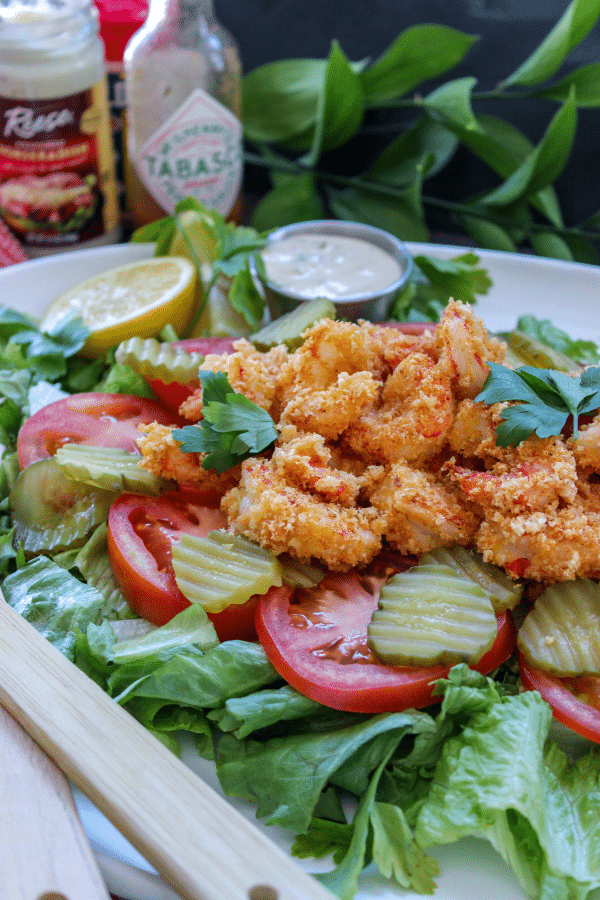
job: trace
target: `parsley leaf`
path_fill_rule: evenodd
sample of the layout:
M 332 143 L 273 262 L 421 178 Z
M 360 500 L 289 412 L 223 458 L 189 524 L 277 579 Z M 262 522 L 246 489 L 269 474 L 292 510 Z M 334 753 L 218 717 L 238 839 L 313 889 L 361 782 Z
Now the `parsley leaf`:
M 414 270 L 408 283 L 395 300 L 392 308 L 389 313 L 390 318 L 400 321 L 427 321 L 438 322 L 440 317 L 450 298 L 472 304 L 476 303 L 477 295 L 485 295 L 491 286 L 492 282 L 487 271 L 479 266 L 479 258 L 473 253 L 469 252 L 447 260 L 420 255 L 414 257 Z
M 527 366 L 514 370 L 489 361 L 490 372 L 482 390 L 474 400 L 490 404 L 501 402 L 516 403 L 503 410 L 501 422 L 496 430 L 497 444 L 501 447 L 515 446 L 535 433 L 538 437 L 543 438 L 560 434 L 570 415 L 573 420 L 573 438 L 577 438 L 579 416 L 593 412 L 600 407 L 600 367 L 590 367 L 578 376 L 571 376 L 559 371 L 539 369 Z
M 204 469 L 213 469 L 220 474 L 250 456 L 255 455 L 271 446 L 279 435 L 274 422 L 268 413 L 244 395 L 234 391 L 224 373 L 200 370 L 199 374 L 203 392 L 203 418 L 198 424 L 172 430 L 173 437 L 178 441 L 183 452 L 197 452 L 208 454 L 201 464 Z

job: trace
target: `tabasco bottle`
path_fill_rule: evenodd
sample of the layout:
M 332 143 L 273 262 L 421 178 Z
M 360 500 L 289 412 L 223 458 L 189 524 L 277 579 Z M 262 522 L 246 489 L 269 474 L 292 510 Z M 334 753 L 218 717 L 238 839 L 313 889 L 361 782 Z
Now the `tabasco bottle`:
M 126 97 L 126 172 L 127 200 L 136 228 L 173 212 L 178 201 L 191 196 L 228 218 L 239 219 L 243 168 L 241 112 L 241 64 L 237 45 L 232 37 L 215 18 L 212 0 L 151 0 L 147 20 L 128 42 L 124 54 Z

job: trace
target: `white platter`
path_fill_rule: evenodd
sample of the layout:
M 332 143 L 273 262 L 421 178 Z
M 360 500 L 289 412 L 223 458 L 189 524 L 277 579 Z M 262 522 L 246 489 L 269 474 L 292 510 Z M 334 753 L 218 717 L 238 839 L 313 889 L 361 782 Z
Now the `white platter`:
M 476 310 L 493 332 L 513 328 L 519 315 L 526 313 L 549 319 L 574 337 L 590 338 L 600 343 L 600 267 L 497 252 L 476 250 L 482 264 L 489 272 L 494 284 L 488 294 L 477 302 Z M 153 244 L 126 244 L 80 251 L 43 258 L 0 270 L 0 303 L 37 317 L 54 298 L 87 277 L 121 264 L 153 255 Z M 75 790 L 75 797 L 87 834 L 96 853 L 109 890 L 128 900 L 177 900 L 177 896 L 136 851 L 84 796 Z M 525 896 L 510 869 L 486 842 L 470 839 L 433 851 L 442 868 L 434 900 L 458 900 L 477 895 L 493 900 L 524 900 Z M 368 870 L 363 874 L 357 900 L 407 900 L 421 896 L 392 886 L 375 872 Z M 408 243 L 413 255 L 424 254 L 446 259 L 464 252 L 464 248 Z M 214 767 L 184 749 L 184 760 L 215 788 L 219 789 Z M 266 832 L 280 845 L 289 848 L 289 837 L 279 829 L 265 828 Z M 254 809 L 239 803 L 234 804 L 254 821 Z

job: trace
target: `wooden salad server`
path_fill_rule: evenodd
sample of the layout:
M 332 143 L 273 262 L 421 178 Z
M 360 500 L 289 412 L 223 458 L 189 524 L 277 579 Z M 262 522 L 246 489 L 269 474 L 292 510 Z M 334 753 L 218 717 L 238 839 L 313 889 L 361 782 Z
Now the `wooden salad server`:
M 0 701 L 29 734 L 178 893 L 187 900 L 332 900 L 332 894 L 176 757 L 6 603 L 0 593 Z
M 109 900 L 109 895 L 78 815 L 68 781 L 44 752 L 6 711 L 0 706 L 0 897 L 9 900 L 38 900 L 43 897 L 59 900 Z

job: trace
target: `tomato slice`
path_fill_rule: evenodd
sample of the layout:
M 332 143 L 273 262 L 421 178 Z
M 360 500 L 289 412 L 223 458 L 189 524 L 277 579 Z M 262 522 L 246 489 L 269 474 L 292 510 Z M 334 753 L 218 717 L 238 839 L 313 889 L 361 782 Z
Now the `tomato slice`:
M 172 565 L 171 545 L 180 533 L 191 533 L 202 537 L 212 530 L 226 526 L 226 518 L 219 510 L 220 496 L 216 492 L 188 487 L 183 487 L 156 498 L 127 493 L 121 495 L 112 503 L 108 523 L 108 550 L 111 566 L 116 582 L 129 603 L 139 615 L 157 625 L 163 625 L 190 604 L 177 585 Z M 233 604 L 218 614 L 209 614 L 220 640 L 236 639 L 255 640 L 254 615 L 258 597 L 252 597 L 244 604 Z
M 137 426 L 155 421 L 161 424 L 184 424 L 184 420 L 153 400 L 120 394 L 91 392 L 75 394 L 49 404 L 27 419 L 19 431 L 17 442 L 18 459 L 22 469 L 34 462 L 53 456 L 58 448 L 69 442 L 91 445 L 121 448 L 133 451 L 137 450 L 135 442 L 140 436 Z
M 235 338 L 223 337 L 208 337 L 191 338 L 173 342 L 173 346 L 181 347 L 189 352 L 198 352 L 204 355 L 213 354 L 229 353 L 233 352 L 233 345 Z M 164 406 L 177 413 L 182 402 L 192 393 L 192 389 L 187 385 L 176 382 L 166 383 L 157 379 L 152 379 L 147 382 Z
M 446 676 L 450 667 L 441 665 L 425 668 L 388 666 L 378 661 L 368 647 L 367 628 L 378 601 L 379 589 L 390 574 L 389 568 L 385 577 L 366 577 L 353 570 L 345 574 L 327 574 L 316 589 L 289 591 L 278 589 L 262 597 L 257 608 L 256 626 L 259 639 L 271 662 L 282 677 L 303 694 L 332 708 L 362 713 L 374 713 L 424 707 L 432 703 L 433 682 Z M 493 646 L 474 668 L 485 674 L 506 660 L 515 648 L 516 630 L 510 613 L 498 615 L 498 634 Z M 394 564 L 395 571 L 404 570 L 415 562 L 406 560 Z
M 571 679 L 561 679 L 557 676 L 532 667 L 520 653 L 520 672 L 523 685 L 530 690 L 536 690 L 551 706 L 556 719 L 585 738 L 596 743 L 600 743 L 600 679 L 590 677 Z M 585 702 L 576 695 L 584 695 L 589 702 Z

